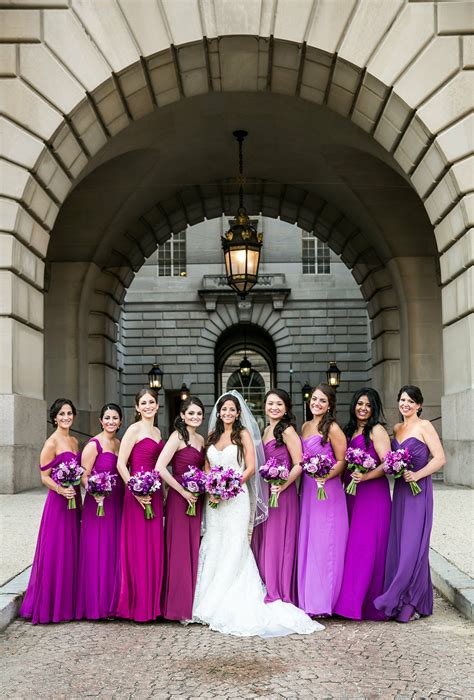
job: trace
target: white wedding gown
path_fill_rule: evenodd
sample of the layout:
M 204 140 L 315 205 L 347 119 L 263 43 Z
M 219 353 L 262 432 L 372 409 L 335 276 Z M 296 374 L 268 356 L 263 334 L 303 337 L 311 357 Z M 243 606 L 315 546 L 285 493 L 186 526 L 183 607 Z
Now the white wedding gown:
M 265 591 L 248 539 L 248 529 L 250 513 L 250 502 L 246 483 L 243 493 L 228 501 L 220 502 L 217 508 L 213 509 L 206 505 L 206 528 L 200 549 L 197 581 L 193 609 L 193 622 L 205 623 L 213 630 L 230 635 L 273 637 L 296 633 L 305 635 L 325 628 L 312 620 L 303 611 L 291 604 L 277 601 L 268 604 L 264 603 Z M 237 459 L 237 445 L 231 444 L 221 451 L 212 446 L 208 449 L 207 456 L 211 466 L 218 465 L 230 467 L 242 474 L 243 470 Z

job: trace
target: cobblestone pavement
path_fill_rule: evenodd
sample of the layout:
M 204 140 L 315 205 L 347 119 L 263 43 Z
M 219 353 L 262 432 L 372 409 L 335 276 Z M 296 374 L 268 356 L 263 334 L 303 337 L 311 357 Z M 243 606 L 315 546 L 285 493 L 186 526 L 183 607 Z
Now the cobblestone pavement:
M 437 596 L 434 616 L 405 626 L 395 623 L 357 623 L 340 620 L 326 620 L 326 630 L 307 637 L 294 636 L 269 640 L 227 637 L 195 625 L 184 627 L 176 623 L 136 624 L 121 621 L 34 626 L 22 620 L 15 621 L 0 638 L 0 669 L 2 681 L 1 698 L 156 698 L 343 698 L 347 699 L 474 698 L 472 638 L 473 627 L 442 599 Z

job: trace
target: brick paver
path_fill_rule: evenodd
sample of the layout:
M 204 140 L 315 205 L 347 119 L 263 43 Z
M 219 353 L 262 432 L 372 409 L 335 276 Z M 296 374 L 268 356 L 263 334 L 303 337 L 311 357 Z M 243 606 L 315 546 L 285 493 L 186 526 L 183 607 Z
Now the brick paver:
M 369 698 L 474 698 L 472 639 L 473 626 L 442 599 L 437 596 L 434 616 L 408 625 L 393 623 L 357 623 L 341 620 L 328 620 L 326 630 L 307 637 L 294 636 L 269 640 L 227 637 L 196 625 L 184 627 L 176 623 L 133 624 L 121 621 L 34 626 L 18 619 L 0 638 L 1 698 L 81 698 L 86 697 L 131 698 L 344 698 L 348 699 Z

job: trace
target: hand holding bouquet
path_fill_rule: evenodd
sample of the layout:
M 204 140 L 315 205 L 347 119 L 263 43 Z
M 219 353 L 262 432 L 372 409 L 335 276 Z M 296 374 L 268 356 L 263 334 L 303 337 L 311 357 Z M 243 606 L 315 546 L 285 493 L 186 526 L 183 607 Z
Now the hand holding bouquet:
M 413 467 L 411 455 L 406 448 L 398 448 L 400 449 L 389 451 L 385 456 L 383 469 L 386 474 L 394 476 L 395 479 L 401 477 L 405 471 L 409 470 Z M 422 490 L 416 482 L 410 481 L 409 484 L 413 495 L 418 495 Z
M 376 467 L 376 462 L 366 451 L 359 448 L 348 448 L 345 457 L 349 471 L 358 471 L 363 474 L 364 474 L 372 470 Z M 352 477 L 350 484 L 346 488 L 346 493 L 352 495 L 356 495 L 357 483 Z
M 70 459 L 72 460 L 62 462 L 56 467 L 52 469 L 51 477 L 56 484 L 64 488 L 73 487 L 79 485 L 81 476 L 85 470 L 79 464 L 76 459 Z M 76 509 L 76 502 L 75 497 L 68 498 L 68 509 Z
M 265 463 L 265 464 L 259 467 L 259 472 L 265 481 L 271 485 L 281 485 L 285 483 L 289 476 L 289 469 L 287 465 L 278 463 L 278 460 L 274 457 L 270 457 Z M 274 508 L 278 507 L 279 492 L 275 493 L 271 492 L 269 503 L 269 507 Z
M 182 475 L 182 485 L 185 490 L 192 494 L 197 496 L 205 492 L 207 476 L 205 472 L 198 468 L 193 466 L 189 466 L 187 471 Z M 196 516 L 196 503 L 194 502 L 189 504 L 185 514 L 192 516 Z
M 116 483 L 116 476 L 107 471 L 106 471 L 93 474 L 88 477 L 86 491 L 97 500 L 98 498 L 96 514 L 99 518 L 105 516 L 104 505 L 104 499 L 112 494 L 112 490 Z
M 317 500 L 327 500 L 327 495 L 324 486 L 324 480 L 334 466 L 334 462 L 329 455 L 320 453 L 313 456 L 308 453 L 304 453 L 302 459 L 301 465 L 305 473 L 316 480 L 317 484 Z
M 161 488 L 161 482 L 158 472 L 154 471 L 148 471 L 144 472 L 138 472 L 131 476 L 127 484 L 127 487 L 134 496 L 139 497 L 150 496 Z M 151 503 L 146 503 L 144 512 L 146 521 L 152 519 L 156 516 L 153 511 Z
M 206 490 L 215 500 L 209 502 L 210 507 L 214 509 L 218 507 L 218 502 L 221 500 L 227 501 L 243 492 L 241 474 L 230 468 L 226 468 L 222 466 L 217 465 L 212 467 L 206 478 Z

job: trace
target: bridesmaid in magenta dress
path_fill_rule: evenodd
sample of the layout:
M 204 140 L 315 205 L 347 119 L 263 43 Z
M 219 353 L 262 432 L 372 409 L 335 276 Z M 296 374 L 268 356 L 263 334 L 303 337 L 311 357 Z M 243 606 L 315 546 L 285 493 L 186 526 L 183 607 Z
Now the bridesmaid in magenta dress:
M 413 469 L 405 472 L 402 478 L 395 479 L 391 523 L 385 571 L 384 593 L 375 600 L 375 607 L 387 617 L 402 622 L 408 622 L 421 616 L 431 615 L 433 608 L 433 596 L 429 565 L 429 545 L 433 516 L 433 493 L 431 475 L 445 464 L 445 455 L 439 438 L 431 422 L 419 418 L 422 409 L 423 397 L 419 387 L 407 384 L 399 392 L 398 403 L 403 422 L 394 426 L 393 449 L 406 448 L 412 457 Z M 413 496 L 409 483 L 417 482 L 422 492 Z
M 163 498 L 161 489 L 150 496 L 135 496 L 125 487 L 121 534 L 119 587 L 116 606 L 111 612 L 116 616 L 142 622 L 154 620 L 161 615 L 161 605 L 160 601 L 163 575 L 164 543 L 163 522 Z M 145 388 L 139 391 L 135 397 L 136 415 L 136 422 L 128 428 L 121 442 L 118 458 L 118 470 L 126 485 L 134 473 L 142 471 L 152 471 L 164 444 L 159 429 L 153 425 L 159 407 L 157 393 L 152 389 Z M 147 503 L 151 503 L 156 518 L 145 520 L 144 509 Z
M 201 426 L 204 415 L 204 407 L 199 398 L 191 396 L 181 403 L 180 413 L 175 422 L 175 430 L 170 437 L 160 455 L 156 466 L 162 478 L 170 487 L 167 495 L 165 517 L 165 568 L 162 599 L 163 618 L 184 621 L 191 620 L 198 565 L 201 527 L 202 497 L 198 497 L 185 490 L 182 485 L 183 474 L 192 466 L 200 469 L 204 468 L 204 439 L 196 431 Z M 196 503 L 196 515 L 192 516 L 185 514 L 190 503 Z M 172 474 L 166 468 L 171 462 Z
M 99 619 L 108 617 L 113 606 L 113 594 L 117 587 L 117 578 L 119 570 L 120 535 L 123 495 L 123 483 L 117 472 L 117 458 L 120 444 L 116 434 L 122 422 L 122 412 L 118 404 L 110 403 L 101 408 L 100 421 L 103 431 L 88 442 L 82 453 L 81 463 L 85 470 L 82 479 L 83 486 L 87 487 L 88 476 L 106 471 L 116 476 L 116 483 L 110 495 L 104 501 L 104 516 L 97 517 L 97 504 L 104 500 L 86 493 L 82 514 L 76 610 L 76 618 Z
M 332 459 L 334 466 L 324 481 L 327 500 L 317 500 L 317 481 L 303 472 L 300 496 L 300 521 L 298 545 L 298 595 L 299 607 L 312 616 L 328 616 L 332 614 L 341 589 L 346 548 L 349 527 L 346 500 L 341 478 L 345 465 L 346 437 L 335 421 L 336 397 L 334 389 L 326 384 L 321 384 L 312 391 L 309 406 L 314 418 L 303 425 L 302 432 L 303 452 L 311 455 L 326 454 Z
M 350 419 L 345 431 L 350 447 L 363 449 L 375 460 L 378 466 L 374 469 L 364 474 L 358 471 L 345 475 L 345 485 L 349 483 L 352 477 L 357 483 L 357 495 L 346 495 L 349 519 L 349 532 L 341 590 L 334 612 L 341 616 L 358 620 L 382 620 L 386 618 L 374 605 L 374 600 L 382 593 L 390 522 L 391 504 L 389 484 L 381 463 L 390 448 L 390 438 L 380 422 L 383 418 L 383 411 L 380 397 L 374 389 L 364 388 L 356 392 L 351 402 L 350 411 Z
M 21 617 L 30 618 L 33 624 L 65 621 L 74 619 L 78 562 L 81 503 L 79 487 L 61 487 L 52 480 L 52 470 L 62 462 L 79 459 L 78 441 L 69 434 L 77 411 L 71 400 L 60 398 L 53 403 L 50 409 L 50 418 L 56 429 L 46 441 L 41 452 L 40 459 L 41 481 L 49 489 L 42 516 L 29 583 L 20 612 Z M 71 498 L 76 500 L 76 509 L 68 509 L 68 502 Z
M 285 464 L 290 470 L 289 478 L 282 486 L 271 485 L 271 491 L 279 493 L 278 508 L 268 508 L 268 518 L 262 523 L 254 527 L 251 544 L 261 578 L 265 584 L 267 592 L 264 602 L 268 603 L 279 600 L 297 605 L 296 574 L 296 562 L 299 514 L 298 499 L 295 481 L 301 473 L 301 460 L 302 452 L 300 440 L 295 429 L 296 425 L 290 398 L 286 391 L 279 389 L 272 389 L 265 395 L 265 412 L 269 420 L 269 425 L 264 432 L 263 439 L 265 458 L 275 457 L 280 464 Z

